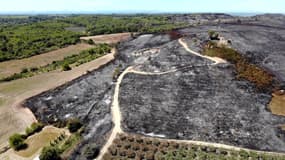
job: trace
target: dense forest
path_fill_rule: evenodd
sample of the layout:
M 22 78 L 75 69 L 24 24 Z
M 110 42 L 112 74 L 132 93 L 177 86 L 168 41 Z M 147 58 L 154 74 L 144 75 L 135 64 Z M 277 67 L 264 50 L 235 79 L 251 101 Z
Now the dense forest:
M 90 35 L 107 34 L 113 33 L 128 32 L 152 33 L 161 32 L 181 27 L 186 26 L 186 24 L 180 23 L 172 23 L 168 17 L 169 16 L 161 15 L 124 15 L 126 16 L 115 15 L 109 16 L 105 15 L 105 16 L 86 15 L 84 16 L 74 16 L 63 19 L 62 21 L 68 23 L 88 28 L 86 32 Z
M 13 25 L 24 24 L 28 24 L 43 21 L 55 19 L 62 18 L 65 16 L 61 15 L 40 15 L 36 16 L 20 15 L 0 15 L 0 25 L 2 26 Z
M 79 40 L 79 36 L 77 33 L 65 30 L 68 24 L 51 21 L 47 21 L 41 22 L 31 24 L 2 27 L 0 30 L 0 61 L 5 61 L 5 60 L 25 58 L 62 47 L 68 45 L 77 43 Z
M 0 62 L 8 60 L 25 58 L 70 45 L 80 42 L 79 37 L 85 35 L 91 35 L 106 34 L 124 32 L 156 33 L 171 30 L 177 28 L 185 27 L 185 24 L 179 23 L 172 24 L 166 15 L 123 15 L 125 16 L 113 15 L 72 15 L 70 16 L 60 16 L 48 17 L 44 16 L 24 17 L 0 17 Z M 69 30 L 70 27 L 82 27 L 86 28 L 86 32 L 77 32 Z M 4 19 L 6 25 L 4 25 Z

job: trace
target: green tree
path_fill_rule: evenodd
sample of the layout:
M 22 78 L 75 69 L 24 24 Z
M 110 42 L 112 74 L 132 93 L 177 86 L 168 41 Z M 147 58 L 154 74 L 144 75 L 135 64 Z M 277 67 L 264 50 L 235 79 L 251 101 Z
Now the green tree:
M 62 66 L 62 70 L 64 71 L 68 71 L 72 69 L 69 65 L 68 63 L 64 63 Z
M 219 36 L 220 35 L 216 32 L 211 30 L 209 31 L 208 32 L 209 38 L 212 40 L 218 40 Z
M 73 133 L 75 132 L 82 127 L 82 123 L 77 119 L 70 119 L 67 124 L 67 126 L 70 132 Z
M 55 147 L 50 147 L 51 146 L 47 147 L 44 147 L 42 151 L 41 152 L 39 159 L 42 160 L 61 160 L 59 149 Z
M 93 40 L 91 39 L 90 39 L 86 42 L 91 45 L 95 44 Z
M 27 144 L 23 141 L 25 140 L 22 135 L 18 134 L 14 134 L 9 138 L 9 142 L 10 146 L 11 147 L 15 150 L 17 151 L 23 149 L 27 148 Z
M 40 132 L 44 126 L 42 123 L 31 123 L 33 124 L 29 127 L 27 127 L 25 131 L 26 131 L 26 135 L 29 136 L 37 132 Z

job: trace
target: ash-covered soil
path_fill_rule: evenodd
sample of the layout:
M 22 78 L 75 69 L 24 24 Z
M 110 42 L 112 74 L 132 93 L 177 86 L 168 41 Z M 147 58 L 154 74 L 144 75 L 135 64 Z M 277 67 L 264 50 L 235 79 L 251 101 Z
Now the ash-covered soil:
M 160 45 L 170 41 L 169 35 L 143 35 L 135 39 L 123 43 L 118 47 L 119 53 L 115 61 L 108 64 L 95 71 L 93 71 L 81 77 L 55 89 L 43 93 L 27 100 L 24 105 L 31 109 L 39 121 L 50 124 L 74 118 L 78 118 L 83 122 L 85 127 L 83 136 L 83 140 L 76 150 L 71 155 L 70 159 L 86 159 L 84 152 L 86 147 L 94 144 L 100 148 L 106 141 L 113 126 L 111 111 L 111 107 L 115 83 L 114 82 L 113 75 L 116 69 L 122 70 L 130 65 L 135 65 L 141 61 L 136 59 L 143 57 L 148 57 L 149 55 L 140 54 L 148 50 L 154 46 L 160 46 Z M 141 58 L 145 60 L 149 58 Z
M 250 59 L 252 63 L 258 64 L 276 75 L 284 84 L 285 82 L 285 27 L 281 26 L 277 27 L 275 23 L 273 27 L 268 21 L 268 23 L 254 22 L 257 24 L 222 24 L 214 26 L 210 25 L 189 28 L 181 30 L 184 34 L 189 35 L 189 36 L 198 40 L 203 40 L 207 39 L 209 30 L 217 31 L 219 34 L 232 42 L 232 47 L 240 52 Z M 284 22 L 285 24 L 285 17 Z
M 39 121 L 46 123 L 53 123 L 70 119 L 74 118 L 78 118 L 84 123 L 85 127 L 85 131 L 83 135 L 83 140 L 78 149 L 74 154 L 75 159 L 82 159 L 82 154 L 86 146 L 94 143 L 99 147 L 105 143 L 106 134 L 111 130 L 113 126 L 111 112 L 110 108 L 112 100 L 113 88 L 112 78 L 112 74 L 108 74 L 114 70 L 114 65 L 111 63 L 107 65 L 107 66 L 89 74 L 79 78 L 67 84 L 50 91 L 41 94 L 26 101 L 25 106 L 28 106 L 33 112 Z
M 122 83 L 120 97 L 120 105 L 123 115 L 123 127 L 125 131 L 139 134 L 165 136 L 165 138 L 178 139 L 183 139 L 214 142 L 261 150 L 280 151 L 285 152 L 285 134 L 278 129 L 278 125 L 285 124 L 285 118 L 275 116 L 266 110 L 267 104 L 271 99 L 270 95 L 260 93 L 256 93 L 254 87 L 246 82 L 235 80 L 232 66 L 225 66 L 211 66 L 195 67 L 163 75 L 149 76 L 132 74 L 128 74 Z
M 253 85 L 245 81 L 236 80 L 233 66 L 229 64 L 221 64 L 213 67 L 213 62 L 191 54 L 184 49 L 176 40 L 171 40 L 168 35 L 158 35 L 146 34 L 118 45 L 118 54 L 115 61 L 108 64 L 101 68 L 64 85 L 27 100 L 25 106 L 29 107 L 40 121 L 51 123 L 77 117 L 85 123 L 84 139 L 70 159 L 86 159 L 84 153 L 85 147 L 93 143 L 100 147 L 104 144 L 113 126 L 111 112 L 111 107 L 115 82 L 113 75 L 116 69 L 122 71 L 129 66 L 135 66 L 137 70 L 149 72 L 162 72 L 177 69 L 182 69 L 165 75 L 147 76 L 128 73 L 122 82 L 119 99 L 123 118 L 122 126 L 125 131 L 134 133 L 163 136 L 171 138 L 207 141 L 235 145 L 255 149 L 285 152 L 285 133 L 279 129 L 279 125 L 285 124 L 285 118 L 272 115 L 266 108 L 271 98 L 271 94 L 257 92 Z M 234 17 L 222 14 L 218 15 L 214 14 L 208 15 L 201 15 L 178 15 L 172 17 L 172 21 L 183 21 L 192 24 L 205 24 L 180 30 L 185 35 L 188 46 L 195 51 L 201 51 L 201 46 L 208 38 L 208 30 L 218 31 L 224 37 L 231 40 L 233 47 L 249 58 L 252 62 L 260 65 L 271 71 L 284 81 L 285 75 L 284 31 L 282 18 L 278 17 L 267 23 L 268 15 L 250 18 Z M 243 22 L 237 23 L 239 19 Z

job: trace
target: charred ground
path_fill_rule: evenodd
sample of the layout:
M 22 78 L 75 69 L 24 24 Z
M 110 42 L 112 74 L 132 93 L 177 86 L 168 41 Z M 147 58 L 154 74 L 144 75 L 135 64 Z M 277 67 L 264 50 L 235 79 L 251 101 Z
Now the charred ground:
M 164 34 L 156 35 L 149 34 L 140 36 L 122 43 L 118 47 L 118 53 L 116 60 L 103 67 L 65 85 L 27 100 L 25 105 L 31 109 L 39 120 L 46 123 L 50 123 L 76 117 L 83 121 L 86 125 L 83 142 L 73 154 L 72 159 L 85 159 L 82 151 L 89 144 L 95 143 L 100 146 L 104 144 L 108 134 L 112 128 L 111 105 L 114 88 L 113 76 L 116 69 L 122 71 L 129 66 L 136 66 L 137 70 L 148 72 L 160 72 L 183 68 L 175 72 L 163 75 L 148 76 L 133 74 L 127 74 L 122 83 L 119 100 L 123 118 L 122 125 L 124 131 L 141 134 L 151 133 L 165 136 L 165 138 L 184 139 L 215 142 L 261 150 L 284 152 L 285 144 L 285 137 L 284 132 L 280 130 L 279 126 L 285 124 L 285 118 L 273 115 L 266 109 L 272 94 L 258 92 L 253 85 L 244 80 L 236 80 L 233 65 L 229 64 L 212 65 L 210 61 L 189 53 L 175 40 Z M 186 21 L 190 18 L 189 24 L 203 24 L 180 30 L 186 36 L 185 40 L 190 48 L 196 51 L 201 51 L 202 44 L 208 40 L 208 31 L 213 30 L 218 32 L 224 37 L 231 40 L 232 47 L 250 59 L 254 63 L 273 71 L 281 81 L 285 79 L 285 67 L 283 63 L 285 56 L 285 31 L 282 26 L 284 15 L 265 24 L 268 15 L 249 18 L 234 17 L 223 15 L 202 15 L 203 23 L 199 22 L 199 17 L 193 18 L 189 15 L 172 16 L 175 21 Z

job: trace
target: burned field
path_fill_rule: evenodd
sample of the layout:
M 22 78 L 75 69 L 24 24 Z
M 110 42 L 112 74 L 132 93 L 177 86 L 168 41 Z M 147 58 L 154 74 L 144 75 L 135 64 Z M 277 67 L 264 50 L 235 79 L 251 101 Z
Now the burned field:
M 253 85 L 244 80 L 237 80 L 233 66 L 229 64 L 213 66 L 207 65 L 198 61 L 193 62 L 184 58 L 170 59 L 182 53 L 175 45 L 164 51 L 162 48 L 159 58 L 154 62 L 148 64 L 146 68 L 140 68 L 147 72 L 151 68 L 168 65 L 175 68 L 189 65 L 193 67 L 180 70 L 176 72 L 162 75 L 148 75 L 128 74 L 121 85 L 120 104 L 123 116 L 123 128 L 128 132 L 137 133 L 147 135 L 156 135 L 160 137 L 175 139 L 184 139 L 213 142 L 226 144 L 259 150 L 285 152 L 285 134 L 280 128 L 285 122 L 285 118 L 273 115 L 268 111 L 267 106 L 271 99 L 271 93 L 266 93 L 258 92 Z M 187 42 L 189 47 L 201 52 L 199 46 L 207 39 L 209 30 L 214 30 L 232 41 L 232 47 L 236 49 L 250 59 L 251 62 L 271 71 L 283 80 L 284 71 L 283 60 L 285 58 L 284 45 L 284 30 L 280 30 L 269 27 L 225 24 L 217 26 L 202 26 L 180 30 L 188 37 Z M 188 55 L 188 59 L 193 59 L 193 55 Z
M 230 66 L 205 66 L 203 67 L 195 67 L 190 70 L 183 70 L 168 74 L 156 76 L 150 76 L 131 74 L 127 75 L 124 80 L 121 87 L 120 102 L 120 106 L 123 113 L 123 127 L 127 132 L 138 133 L 146 135 L 157 135 L 165 138 L 203 141 L 220 143 L 248 148 L 262 150 L 266 150 L 284 152 L 285 144 L 285 134 L 277 127 L 285 123 L 285 118 L 275 116 L 265 109 L 270 100 L 270 96 L 260 93 L 256 93 L 251 85 L 245 82 L 235 80 Z
M 82 159 L 82 152 L 86 147 L 88 145 L 95 144 L 99 147 L 105 143 L 107 133 L 109 133 L 113 126 L 110 107 L 111 105 L 113 88 L 112 87 L 112 74 L 107 74 L 113 70 L 114 65 L 110 62 L 109 67 L 103 68 L 79 78 L 53 90 L 41 94 L 26 101 L 25 106 L 28 106 L 33 112 L 39 121 L 43 122 L 46 124 L 57 124 L 70 119 L 78 118 L 85 126 L 85 130 L 82 136 L 82 141 L 79 145 L 77 150 L 73 154 L 73 159 Z
M 39 121 L 52 124 L 72 118 L 77 118 L 84 122 L 85 128 L 83 135 L 83 141 L 79 144 L 78 149 L 73 152 L 71 159 L 86 159 L 83 154 L 87 145 L 96 144 L 100 148 L 104 145 L 113 126 L 111 110 L 116 79 L 120 73 L 130 66 L 134 66 L 134 70 L 144 73 L 156 73 L 156 75 L 145 75 L 137 73 L 127 73 L 121 82 L 119 94 L 119 105 L 122 117 L 121 128 L 126 132 L 154 137 L 160 137 L 168 139 L 194 140 L 219 143 L 259 150 L 281 152 L 285 152 L 285 132 L 279 127 L 285 124 L 285 117 L 273 115 L 267 108 L 271 98 L 271 93 L 257 91 L 254 85 L 245 80 L 237 79 L 234 66 L 229 63 L 215 65 L 212 61 L 190 53 L 176 40 L 171 39 L 168 35 L 162 34 L 157 35 L 147 34 L 122 43 L 118 45 L 118 53 L 115 60 L 104 66 L 60 87 L 41 94 L 26 101 L 25 105 L 31 109 Z M 251 62 L 271 71 L 283 82 L 285 67 L 282 61 L 285 57 L 284 30 L 266 26 L 261 26 L 256 23 L 250 25 L 234 24 L 223 24 L 198 26 L 179 30 L 187 37 L 183 38 L 191 50 L 201 53 L 203 44 L 208 40 L 208 31 L 213 30 L 218 32 L 224 37 L 231 40 L 232 47 L 248 58 Z

